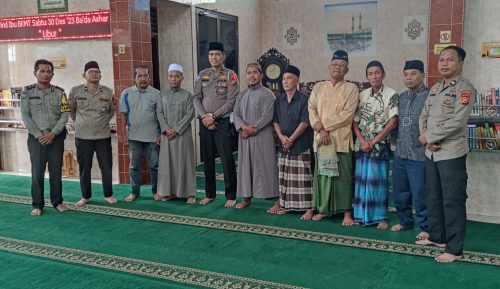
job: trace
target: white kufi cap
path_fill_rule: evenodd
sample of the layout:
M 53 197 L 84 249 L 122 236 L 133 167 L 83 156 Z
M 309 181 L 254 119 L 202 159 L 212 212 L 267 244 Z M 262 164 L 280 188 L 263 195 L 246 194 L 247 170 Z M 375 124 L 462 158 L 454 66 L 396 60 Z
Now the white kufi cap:
M 173 63 L 169 65 L 168 72 L 173 71 L 177 71 L 183 73 L 183 67 L 181 65 Z

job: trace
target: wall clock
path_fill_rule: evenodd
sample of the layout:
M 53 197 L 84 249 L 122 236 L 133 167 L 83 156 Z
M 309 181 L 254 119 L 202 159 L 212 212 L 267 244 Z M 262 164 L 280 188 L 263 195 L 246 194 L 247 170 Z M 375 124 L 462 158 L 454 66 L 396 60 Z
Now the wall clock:
M 271 48 L 259 58 L 257 62 L 261 65 L 264 75 L 262 82 L 263 85 L 271 90 L 277 96 L 282 93 L 282 76 L 289 63 L 289 61 L 285 56 L 278 52 L 276 48 Z

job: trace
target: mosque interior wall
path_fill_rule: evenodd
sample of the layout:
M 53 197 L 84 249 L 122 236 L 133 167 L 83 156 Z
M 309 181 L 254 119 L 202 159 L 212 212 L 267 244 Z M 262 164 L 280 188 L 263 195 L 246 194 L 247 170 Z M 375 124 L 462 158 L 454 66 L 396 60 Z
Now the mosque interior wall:
M 95 39 L 60 41 L 44 41 L 4 42 L 0 43 L 0 65 L 2 73 L 0 75 L 0 89 L 8 89 L 12 87 L 22 87 L 37 82 L 33 72 L 33 67 L 35 60 L 43 58 L 49 59 L 58 58 L 66 58 L 66 69 L 55 69 L 52 84 L 63 87 L 68 95 L 71 87 L 84 83 L 83 68 L 88 61 L 94 60 L 99 63 L 102 74 L 101 84 L 114 88 L 114 83 L 111 38 L 107 39 Z M 26 147 L 27 131 L 0 131 L 0 139 L 2 159 L 2 170 L 23 173 L 30 173 L 29 155 Z M 38 15 L 37 2 L 29 0 L 20 0 L 16 1 L 5 1 L 0 10 L 0 17 L 12 17 Z M 101 9 L 109 10 L 109 1 L 95 0 L 86 1 L 68 0 L 68 13 L 75 12 L 97 11 Z M 77 166 L 74 134 L 69 133 L 65 141 L 65 149 L 73 151 L 73 164 Z M 0 119 L 21 119 L 19 108 L 14 110 L 0 110 Z M 118 164 L 116 152 L 113 156 L 113 179 L 118 180 Z M 100 172 L 95 156 L 92 172 L 92 178 L 100 179 Z M 117 150 L 117 143 L 116 136 L 112 136 L 112 146 L 115 153 Z M 114 117 L 111 123 L 116 123 Z
M 275 47 L 301 69 L 301 81 L 306 82 L 329 78 L 327 67 L 332 55 L 326 47 L 325 32 L 325 5 L 346 5 L 368 1 L 350 0 L 220 0 L 209 3 L 199 3 L 211 1 L 155 0 L 158 11 L 158 25 L 160 80 L 163 88 L 168 85 L 167 68 L 170 63 L 175 62 L 183 65 L 185 73 L 184 88 L 192 91 L 197 71 L 196 18 L 193 2 L 199 7 L 237 16 L 239 29 L 239 73 L 241 89 L 246 87 L 244 68 L 247 63 L 254 62 L 271 47 Z M 365 81 L 365 67 L 370 60 L 377 59 L 384 64 L 387 75 L 385 83 L 398 91 L 404 90 L 402 68 L 405 60 L 416 59 L 423 60 L 427 70 L 429 16 L 430 12 L 429 0 L 377 0 L 377 25 L 374 31 L 374 54 L 361 56 L 350 55 L 350 70 L 347 76 L 348 80 Z M 84 82 L 81 73 L 84 63 L 92 59 L 98 61 L 103 72 L 102 84 L 113 87 L 113 59 L 110 39 L 101 40 L 0 43 L 0 88 L 26 85 L 35 82 L 32 65 L 37 58 L 66 57 L 67 65 L 66 70 L 56 70 L 53 83 L 63 87 L 68 91 L 73 86 Z M 500 22 L 492 21 L 500 7 L 500 2 L 495 0 L 466 1 L 464 25 L 464 47 L 468 53 L 464 73 L 482 94 L 490 87 L 500 87 L 498 75 L 500 64 L 497 59 L 481 59 L 481 46 L 483 42 L 500 41 Z M 500 206 L 497 190 L 487 189 L 498 187 L 498 176 L 500 157 L 499 153 L 471 152 L 468 158 L 469 183 L 468 188 L 469 199 L 468 206 L 469 213 L 500 217 L 496 209 Z M 29 173 L 29 159 L 26 149 L 26 132 L 0 132 L 0 140 L 4 170 Z M 0 13 L 0 17 L 31 15 L 37 15 L 36 0 L 7 1 Z M 70 12 L 109 9 L 109 1 L 96 0 L 88 1 L 69 0 Z M 404 33 L 408 25 L 408 18 L 416 17 L 424 29 L 414 42 Z M 294 25 L 298 27 L 300 45 L 292 47 L 284 40 L 287 28 Z M 74 135 L 69 135 L 65 143 L 66 148 L 74 151 Z M 20 118 L 19 111 L 0 111 L 5 117 Z M 199 152 L 197 122 L 193 121 L 196 152 Z M 113 177 L 117 181 L 118 162 L 114 153 Z M 92 174 L 96 179 L 101 176 L 96 162 Z M 116 153 L 116 137 L 112 136 L 113 148 Z M 361 24 L 358 18 L 354 17 L 356 27 Z M 15 61 L 12 53 L 15 49 Z

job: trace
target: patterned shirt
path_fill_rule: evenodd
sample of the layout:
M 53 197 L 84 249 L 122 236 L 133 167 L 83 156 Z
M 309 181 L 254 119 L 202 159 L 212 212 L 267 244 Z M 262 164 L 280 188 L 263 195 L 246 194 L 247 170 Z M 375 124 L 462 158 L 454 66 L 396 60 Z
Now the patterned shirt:
M 389 120 L 393 117 L 398 115 L 398 95 L 396 91 L 391 88 L 384 86 L 374 95 L 371 88 L 365 90 L 360 93 L 360 100 L 359 105 L 354 117 L 354 121 L 359 123 L 359 128 L 365 139 L 369 140 L 373 138 L 383 130 Z M 355 151 L 360 151 L 360 144 L 359 140 L 356 140 L 355 145 Z M 388 143 L 388 137 L 387 137 L 376 145 L 383 145 Z
M 398 110 L 399 112 L 397 145 L 395 153 L 399 158 L 417 161 L 425 161 L 425 147 L 418 140 L 420 132 L 419 125 L 419 117 L 430 90 L 424 86 L 415 91 L 408 90 L 400 94 Z

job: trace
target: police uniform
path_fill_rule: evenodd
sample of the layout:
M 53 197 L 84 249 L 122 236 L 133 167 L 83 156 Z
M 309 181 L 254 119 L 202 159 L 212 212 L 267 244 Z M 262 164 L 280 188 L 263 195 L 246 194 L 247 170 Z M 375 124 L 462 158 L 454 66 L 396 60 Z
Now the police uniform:
M 75 121 L 75 143 L 77 151 L 77 158 L 79 165 L 81 191 L 83 199 L 90 199 L 92 195 L 91 188 L 91 171 L 94 152 L 95 152 L 101 170 L 103 190 L 105 197 L 111 197 L 113 193 L 112 188 L 112 152 L 110 127 L 109 122 L 115 114 L 115 109 L 113 99 L 113 93 L 111 89 L 105 86 L 100 85 L 95 91 L 90 91 L 86 84 L 73 87 L 70 91 L 69 98 L 72 119 Z
M 467 123 L 471 110 L 476 98 L 476 90 L 468 80 L 460 76 L 445 86 L 443 81 L 436 83 L 431 89 L 419 119 L 420 128 L 425 130 L 425 136 L 429 144 L 436 144 L 441 147 L 434 152 L 426 148 L 425 170 L 426 186 L 426 192 L 430 241 L 438 243 L 446 243 L 446 252 L 457 256 L 462 256 L 465 233 L 467 185 L 466 157 L 469 150 L 467 139 Z
M 44 176 L 47 163 L 48 165 L 50 180 L 50 196 L 52 205 L 56 207 L 63 202 L 62 193 L 62 164 L 64 148 L 64 141 L 66 137 L 66 130 L 65 126 L 68 120 L 70 108 L 65 92 L 62 88 L 52 85 L 46 90 L 41 90 L 36 83 L 25 87 L 21 94 L 21 113 L 23 121 L 29 133 L 27 143 L 28 149 L 30 154 L 32 181 L 31 191 L 32 197 L 32 205 L 34 209 L 42 209 L 44 206 Z M 55 136 L 51 144 L 47 145 L 42 145 L 38 140 L 39 137 L 48 132 L 53 132 Z
M 216 198 L 215 163 L 215 157 L 216 153 L 220 156 L 223 164 L 225 188 L 225 195 L 227 200 L 234 200 L 236 197 L 236 168 L 232 153 L 232 134 L 233 128 L 229 118 L 234 106 L 238 92 L 239 94 L 238 79 L 236 73 L 229 69 L 222 67 L 219 71 L 209 68 L 201 71 L 196 79 L 194 91 L 194 104 L 195 110 L 200 118 L 207 114 L 211 114 L 215 120 L 217 129 L 211 131 L 205 127 L 200 119 L 200 130 L 201 152 L 204 159 L 205 187 L 206 197 L 212 199 Z

